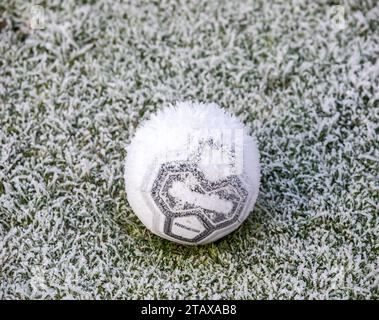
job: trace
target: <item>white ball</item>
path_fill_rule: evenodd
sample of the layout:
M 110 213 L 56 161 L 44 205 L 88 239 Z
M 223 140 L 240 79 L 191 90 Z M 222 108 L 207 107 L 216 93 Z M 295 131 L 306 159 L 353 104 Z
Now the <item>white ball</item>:
M 232 232 L 245 220 L 253 208 L 258 195 L 260 175 L 259 154 L 255 141 L 249 134 L 243 123 L 214 103 L 210 104 L 183 102 L 159 111 L 137 129 L 135 135 L 127 149 L 127 157 L 125 167 L 125 179 L 128 202 L 143 224 L 154 233 L 164 238 L 183 244 L 204 244 L 212 242 Z

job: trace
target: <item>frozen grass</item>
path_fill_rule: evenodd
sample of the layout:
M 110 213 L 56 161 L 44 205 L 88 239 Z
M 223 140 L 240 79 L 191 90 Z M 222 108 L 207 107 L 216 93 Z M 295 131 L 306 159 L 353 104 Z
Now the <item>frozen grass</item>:
M 127 5 L 114 0 L 94 1 L 50 1 L 45 10 L 45 29 L 32 31 L 28 26 L 30 7 L 25 1 L 9 0 L 0 4 L 0 298 L 246 298 L 250 299 L 265 298 L 379 298 L 378 183 L 379 161 L 378 127 L 379 109 L 379 6 L 377 1 L 344 1 L 346 25 L 337 24 L 334 1 L 167 1 L 128 1 Z M 140 122 L 165 104 L 176 100 L 214 101 L 231 110 L 254 131 L 260 148 L 262 168 L 262 187 L 255 210 L 240 229 L 217 243 L 201 247 L 184 247 L 161 239 L 148 232 L 130 210 L 125 197 L 123 175 L 124 148 Z

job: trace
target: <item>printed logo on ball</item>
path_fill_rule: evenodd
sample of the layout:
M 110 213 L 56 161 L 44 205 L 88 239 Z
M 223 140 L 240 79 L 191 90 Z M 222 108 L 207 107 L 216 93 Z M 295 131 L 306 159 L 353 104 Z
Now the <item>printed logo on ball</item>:
M 165 216 L 164 232 L 169 236 L 182 241 L 196 243 L 204 239 L 216 230 L 223 229 L 237 221 L 243 209 L 248 197 L 248 192 L 247 192 L 238 176 L 230 176 L 214 182 L 207 180 L 196 164 L 189 161 L 173 161 L 162 164 L 152 187 L 151 195 L 156 205 Z

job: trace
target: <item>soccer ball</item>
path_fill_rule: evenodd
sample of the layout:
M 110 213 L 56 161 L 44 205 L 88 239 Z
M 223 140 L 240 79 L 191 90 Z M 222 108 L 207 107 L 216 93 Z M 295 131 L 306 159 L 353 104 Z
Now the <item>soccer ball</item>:
M 128 202 L 135 213 L 146 227 L 154 233 L 164 238 L 183 244 L 204 244 L 212 242 L 228 234 L 240 226 L 252 210 L 258 195 L 260 178 L 259 153 L 254 139 L 249 134 L 247 129 L 237 118 L 213 103 L 209 104 L 183 102 L 165 108 L 140 125 L 127 149 L 127 157 L 125 165 L 125 181 Z

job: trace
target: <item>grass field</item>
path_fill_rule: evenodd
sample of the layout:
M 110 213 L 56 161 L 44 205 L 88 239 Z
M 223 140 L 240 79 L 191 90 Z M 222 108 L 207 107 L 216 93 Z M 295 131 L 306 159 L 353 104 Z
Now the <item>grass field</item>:
M 11 0 L 0 3 L 0 298 L 106 299 L 161 298 L 302 299 L 379 298 L 379 219 L 378 215 L 379 129 L 379 5 L 377 1 L 301 1 L 174 1 L 169 0 L 141 1 L 53 1 L 35 7 L 24 1 Z M 153 112 L 177 100 L 215 102 L 235 113 L 256 135 L 261 155 L 262 183 L 256 207 L 242 227 L 216 244 L 187 248 L 164 240 L 147 231 L 129 208 L 124 189 L 123 165 L 126 154 L 125 148 L 139 124 Z

